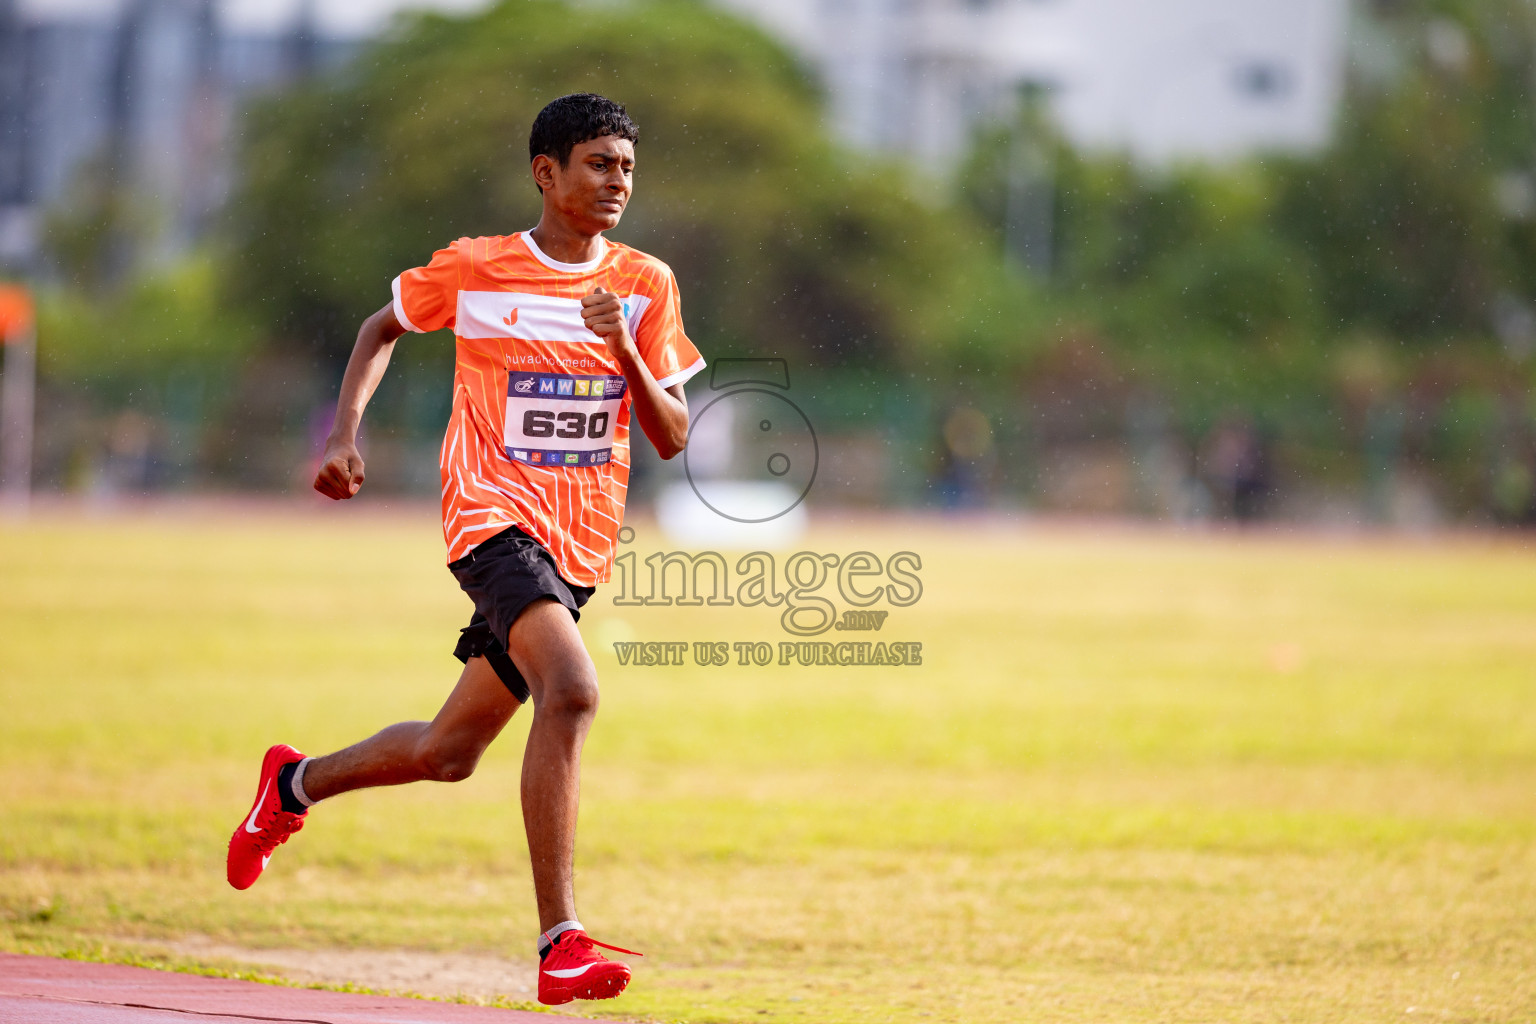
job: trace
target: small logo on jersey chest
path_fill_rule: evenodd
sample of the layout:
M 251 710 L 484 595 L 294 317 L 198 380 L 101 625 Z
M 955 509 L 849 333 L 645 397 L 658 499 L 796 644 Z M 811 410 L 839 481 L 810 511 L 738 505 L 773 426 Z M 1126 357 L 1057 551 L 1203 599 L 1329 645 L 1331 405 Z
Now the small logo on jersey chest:
M 517 323 L 518 317 L 518 310 L 515 306 L 508 315 L 503 318 L 503 323 L 509 327 L 513 326 Z

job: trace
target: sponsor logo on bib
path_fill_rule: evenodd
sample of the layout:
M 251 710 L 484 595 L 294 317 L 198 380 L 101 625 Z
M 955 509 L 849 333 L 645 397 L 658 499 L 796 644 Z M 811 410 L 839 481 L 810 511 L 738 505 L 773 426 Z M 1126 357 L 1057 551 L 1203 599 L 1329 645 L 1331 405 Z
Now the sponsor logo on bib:
M 579 374 L 509 372 L 503 444 L 509 460 L 547 468 L 573 468 L 603 465 L 610 462 L 614 431 L 621 411 L 626 385 L 624 377 L 604 374 Z

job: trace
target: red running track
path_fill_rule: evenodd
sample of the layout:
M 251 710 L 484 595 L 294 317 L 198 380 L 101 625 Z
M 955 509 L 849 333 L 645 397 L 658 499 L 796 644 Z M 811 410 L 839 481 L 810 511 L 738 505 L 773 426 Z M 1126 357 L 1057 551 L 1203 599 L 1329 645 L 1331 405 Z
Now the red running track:
M 249 1024 L 253 1021 L 287 1024 L 573 1024 L 579 1019 L 548 1014 L 407 999 L 292 988 L 115 965 L 0 953 L 0 1021 L 4 1024 Z

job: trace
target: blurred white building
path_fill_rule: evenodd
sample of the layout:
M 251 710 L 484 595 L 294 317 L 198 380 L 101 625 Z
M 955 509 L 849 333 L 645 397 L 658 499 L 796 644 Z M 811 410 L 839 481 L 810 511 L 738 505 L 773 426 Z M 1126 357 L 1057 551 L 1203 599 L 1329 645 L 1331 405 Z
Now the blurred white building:
M 107 184 L 130 193 L 151 234 L 148 258 L 175 256 L 197 239 L 228 193 L 231 180 L 231 133 L 239 108 L 251 95 L 341 61 L 356 44 L 318 34 L 312 4 L 301 0 L 283 22 L 254 28 L 230 22 L 224 4 L 207 0 L 0 0 L 0 266 L 29 267 L 35 259 L 45 210 L 64 210 L 80 198 L 85 176 L 94 170 L 97 189 Z
M 1061 127 L 1075 143 L 1090 148 L 1123 150 L 1148 163 L 1230 159 L 1262 149 L 1305 150 L 1325 143 L 1341 90 L 1349 0 L 717 0 L 720 4 L 753 18 L 806 55 L 822 76 L 831 98 L 833 126 L 849 143 L 907 154 L 929 169 L 943 174 L 964 155 L 977 122 L 1006 116 L 1024 86 L 1043 90 Z
M 1007 116 L 1024 86 L 1040 91 L 1072 141 L 1090 148 L 1126 150 L 1146 162 L 1230 158 L 1264 149 L 1308 149 L 1326 141 L 1340 91 L 1349 0 L 715 0 L 779 34 L 820 72 L 831 100 L 831 126 L 852 146 L 903 153 L 937 174 L 949 172 L 965 154 L 977 124 Z M 346 59 L 360 36 L 376 31 L 402 6 L 474 9 L 488 0 L 0 0 L 0 264 L 27 265 L 36 251 L 42 210 L 59 208 L 91 162 L 140 197 L 157 222 L 158 253 L 173 256 L 197 237 L 230 188 L 230 132 L 239 108 L 250 95 Z

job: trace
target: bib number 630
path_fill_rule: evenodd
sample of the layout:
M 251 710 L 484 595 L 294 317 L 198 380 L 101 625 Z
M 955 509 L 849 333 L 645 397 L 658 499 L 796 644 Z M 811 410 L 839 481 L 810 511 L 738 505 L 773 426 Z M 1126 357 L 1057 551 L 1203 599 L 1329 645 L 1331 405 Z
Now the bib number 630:
M 610 420 L 609 412 L 605 411 L 588 414 L 575 411 L 555 412 L 547 410 L 529 409 L 524 414 L 522 422 L 522 432 L 524 436 L 534 438 L 557 437 L 567 439 L 589 438 L 594 439 L 602 438 L 607 432 Z

